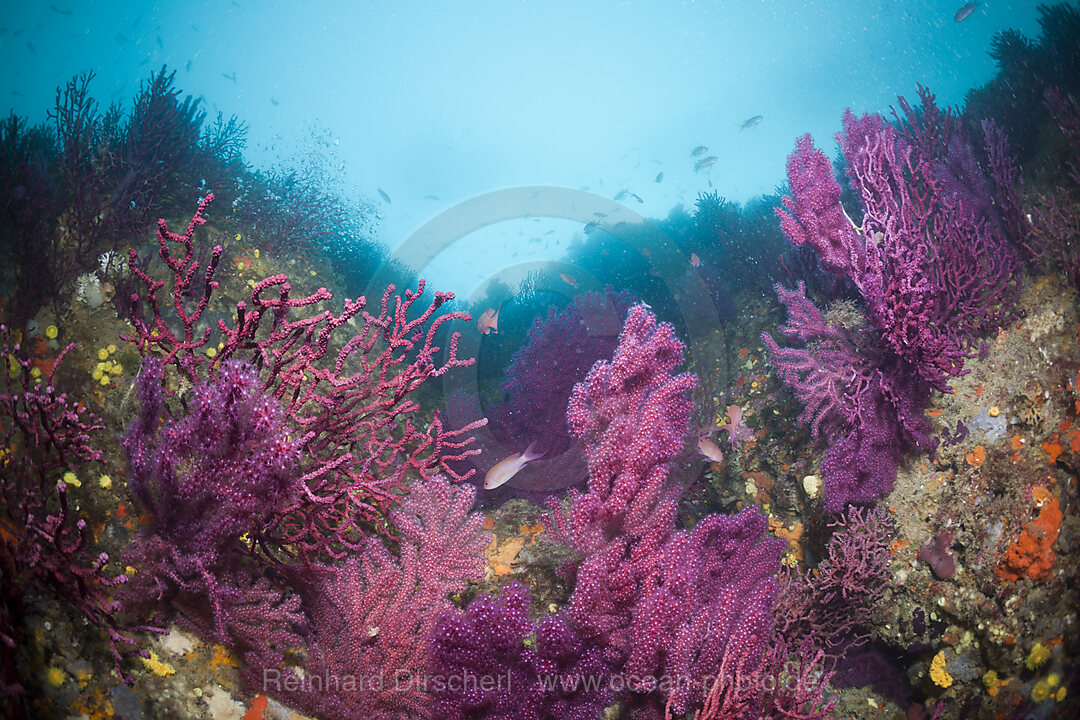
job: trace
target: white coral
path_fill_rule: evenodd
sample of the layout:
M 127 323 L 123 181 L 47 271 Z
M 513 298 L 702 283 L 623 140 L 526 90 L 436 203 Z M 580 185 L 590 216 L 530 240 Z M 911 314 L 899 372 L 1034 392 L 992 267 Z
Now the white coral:
M 76 299 L 87 304 L 92 308 L 97 308 L 102 305 L 103 300 L 100 282 L 96 274 L 88 273 L 79 276 L 77 280 L 76 295 Z
M 127 265 L 127 258 L 124 256 L 111 250 L 102 253 L 99 257 L 99 268 L 102 273 L 107 273 L 110 267 L 115 271 L 125 272 Z

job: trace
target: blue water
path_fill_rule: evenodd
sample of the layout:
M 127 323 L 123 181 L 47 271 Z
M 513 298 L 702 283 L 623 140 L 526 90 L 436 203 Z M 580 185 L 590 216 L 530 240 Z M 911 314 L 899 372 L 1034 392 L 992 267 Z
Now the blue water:
M 561 186 L 612 198 L 624 188 L 642 198 L 624 202 L 642 216 L 661 217 L 708 189 L 737 201 L 773 191 L 784 179 L 784 162 L 797 136 L 807 131 L 829 149 L 843 110 L 886 111 L 899 93 L 914 98 L 917 82 L 931 87 L 941 104 L 962 104 L 966 90 L 990 80 L 995 67 L 987 52 L 993 34 L 1008 27 L 1038 37 L 1035 1 L 982 3 L 962 24 L 953 20 L 961 2 L 838 1 L 796 2 L 377 2 L 361 8 L 352 2 L 206 2 L 164 3 L 8 2 L 0 19 L 0 104 L 34 122 L 43 121 L 58 87 L 80 71 L 97 73 L 90 92 L 104 103 L 129 101 L 141 82 L 164 64 L 178 71 L 176 85 L 204 102 L 210 114 L 238 115 L 249 127 L 247 158 L 261 168 L 313 155 L 338 179 L 343 192 L 372 201 L 381 213 L 377 238 L 395 248 L 444 211 L 491 191 L 522 186 Z M 452 231 L 440 229 L 439 256 L 417 270 L 437 287 L 468 296 L 487 278 L 560 254 L 581 223 L 528 218 L 490 224 L 487 216 Z M 718 161 L 708 169 L 695 173 L 690 149 L 705 144 Z M 741 131 L 742 122 L 760 114 L 760 124 Z

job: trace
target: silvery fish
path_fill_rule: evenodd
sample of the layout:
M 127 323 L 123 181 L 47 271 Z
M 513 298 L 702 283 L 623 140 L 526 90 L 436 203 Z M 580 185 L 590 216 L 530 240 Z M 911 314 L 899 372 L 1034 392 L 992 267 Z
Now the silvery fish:
M 954 18 L 956 23 L 960 23 L 972 15 L 980 3 L 978 2 L 968 2 L 956 11 Z
M 763 120 L 763 116 L 759 115 L 754 116 L 749 118 L 741 124 L 740 129 L 743 130 L 753 127 L 757 125 Z
M 718 158 L 715 156 L 710 156 L 708 157 L 696 162 L 694 167 L 695 171 L 699 171 L 703 169 L 711 166 L 717 162 Z

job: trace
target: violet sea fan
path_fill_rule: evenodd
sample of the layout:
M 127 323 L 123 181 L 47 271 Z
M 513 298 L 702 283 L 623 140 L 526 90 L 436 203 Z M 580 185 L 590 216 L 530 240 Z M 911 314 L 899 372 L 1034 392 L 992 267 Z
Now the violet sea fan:
M 68 503 L 68 485 L 63 478 L 67 472 L 88 474 L 103 457 L 93 440 L 94 433 L 104 428 L 98 418 L 53 385 L 56 370 L 73 345 L 66 346 L 44 377 L 35 377 L 33 365 L 4 325 L 0 325 L 0 353 L 6 359 L 0 396 L 0 445 L 4 448 L 0 463 L 0 708 L 5 716 L 17 716 L 27 710 L 19 696 L 23 695 L 17 651 L 21 644 L 20 626 L 30 598 L 44 590 L 73 605 L 85 618 L 104 630 L 120 677 L 131 682 L 120 661 L 134 653 L 132 631 L 146 628 L 124 625 L 119 618 L 119 606 L 112 596 L 113 589 L 127 582 L 127 576 L 112 577 L 105 572 L 108 554 L 91 552 L 87 521 L 77 517 Z
M 561 616 L 547 616 L 536 622 L 528 616 L 529 594 L 523 584 L 511 583 L 495 598 L 481 597 L 473 601 L 465 612 L 444 615 L 436 625 L 431 657 L 430 678 L 435 688 L 434 710 L 442 720 L 475 720 L 499 718 L 503 720 L 590 720 L 600 717 L 604 708 L 612 699 L 609 670 L 601 659 L 598 646 L 584 642 Z
M 262 669 L 263 685 L 273 695 L 307 713 L 333 719 L 392 720 L 433 717 L 430 695 L 424 681 L 429 661 L 429 644 L 438 618 L 455 611 L 448 595 L 465 590 L 466 582 L 483 578 L 484 553 L 491 536 L 482 529 L 483 515 L 471 513 L 476 491 L 471 485 L 455 486 L 440 477 L 410 485 L 408 496 L 390 518 L 401 534 L 401 554 L 396 557 L 379 541 L 369 538 L 360 554 L 349 557 L 343 565 L 324 565 L 292 570 L 293 584 L 301 595 L 310 630 L 307 634 L 308 658 L 302 677 L 291 667 L 268 666 Z
M 253 367 L 235 360 L 223 363 L 216 380 L 194 387 L 185 413 L 173 418 L 165 406 L 161 362 L 147 358 L 137 381 L 141 409 L 122 439 L 129 463 L 129 484 L 137 506 L 151 517 L 124 555 L 125 561 L 139 569 L 124 593 L 126 607 L 133 613 L 152 611 L 159 624 L 174 618 L 217 642 L 238 645 L 242 653 L 266 653 L 268 641 L 279 655 L 295 638 L 289 629 L 300 621 L 297 599 L 287 600 L 247 566 L 246 549 L 239 541 L 242 533 L 259 531 L 271 516 L 298 491 L 295 469 L 298 453 L 296 440 L 290 438 L 281 406 L 263 390 Z

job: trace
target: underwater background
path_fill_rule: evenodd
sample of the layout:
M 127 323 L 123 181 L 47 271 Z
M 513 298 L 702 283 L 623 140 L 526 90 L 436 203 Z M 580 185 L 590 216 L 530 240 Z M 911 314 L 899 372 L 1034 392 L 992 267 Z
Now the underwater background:
M 1080 461 L 1080 9 L 1075 2 L 377 3 L 236 1 L 211 3 L 5 3 L 0 26 L 0 324 L 0 716 L 7 718 L 876 718 L 1064 718 L 1080 716 L 1077 478 Z

